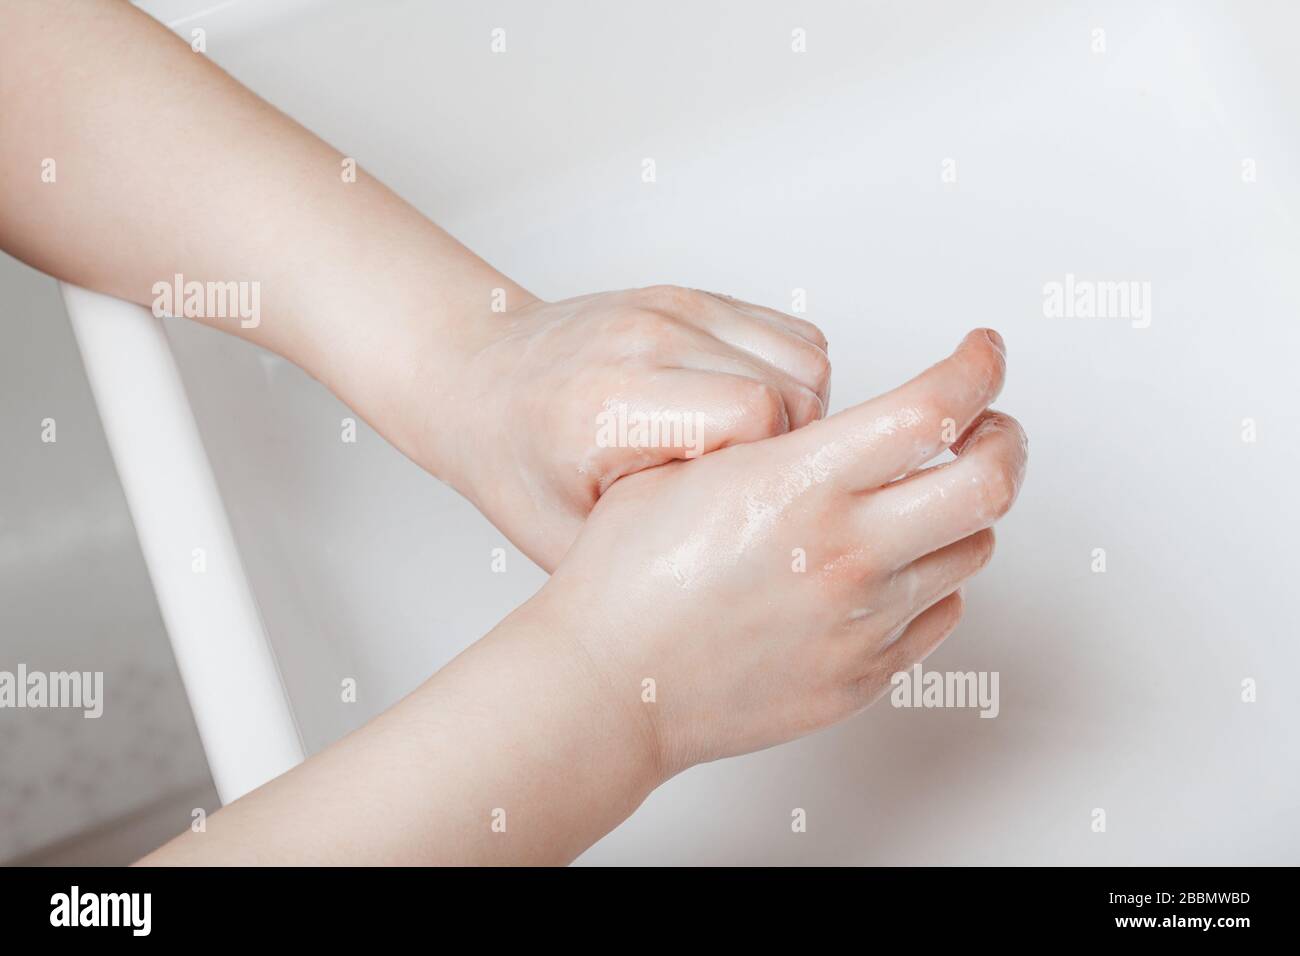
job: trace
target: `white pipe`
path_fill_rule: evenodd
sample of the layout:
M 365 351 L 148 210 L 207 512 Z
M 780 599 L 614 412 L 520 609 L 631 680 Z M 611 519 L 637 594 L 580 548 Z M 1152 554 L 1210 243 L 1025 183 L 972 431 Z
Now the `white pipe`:
M 193 414 L 161 321 L 139 306 L 60 282 L 69 315 L 217 791 L 225 804 L 302 762 L 305 751 Z

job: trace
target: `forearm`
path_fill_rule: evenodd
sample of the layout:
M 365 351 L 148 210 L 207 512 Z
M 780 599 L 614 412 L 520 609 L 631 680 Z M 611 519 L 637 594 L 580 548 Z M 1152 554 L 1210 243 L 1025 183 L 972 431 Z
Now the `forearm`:
M 414 376 L 433 384 L 447 380 L 490 320 L 493 289 L 503 289 L 511 308 L 532 298 L 363 171 L 345 182 L 342 154 L 260 99 L 155 21 L 120 0 L 87 0 L 64 4 L 12 0 L 0 7 L 0 161 L 9 174 L 0 179 L 0 247 L 64 280 L 146 305 L 155 302 L 154 284 L 181 275 L 185 281 L 257 283 L 261 316 L 255 325 L 230 316 L 208 316 L 202 320 L 275 351 L 304 368 L 373 422 L 385 423 L 386 386 Z M 425 436 L 388 436 L 406 450 Z
M 571 633 L 571 614 L 548 611 L 543 592 L 408 697 L 357 732 L 210 818 L 205 833 L 186 833 L 143 860 L 143 864 L 562 864 L 570 861 L 628 816 L 660 781 L 654 747 L 635 686 L 617 695 Z

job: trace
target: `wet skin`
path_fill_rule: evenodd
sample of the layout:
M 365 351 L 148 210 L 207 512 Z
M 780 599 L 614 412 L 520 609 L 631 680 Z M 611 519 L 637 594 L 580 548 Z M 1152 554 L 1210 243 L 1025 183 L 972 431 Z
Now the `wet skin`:
M 622 477 L 601 497 L 558 570 L 536 596 L 404 700 L 351 736 L 210 818 L 207 835 L 185 834 L 145 860 L 152 863 L 567 863 L 633 812 L 654 788 L 693 764 L 781 743 L 855 714 L 883 694 L 893 673 L 911 668 L 952 632 L 963 610 L 959 587 L 987 563 L 994 547 L 990 526 L 1011 507 L 1024 476 L 1027 442 L 1016 421 L 987 409 L 1002 385 L 1006 359 L 996 336 L 973 331 L 952 356 L 888 394 L 789 433 Z M 953 434 L 954 461 L 918 471 L 947 445 Z M 380 816 L 357 815 L 356 808 L 376 808 Z

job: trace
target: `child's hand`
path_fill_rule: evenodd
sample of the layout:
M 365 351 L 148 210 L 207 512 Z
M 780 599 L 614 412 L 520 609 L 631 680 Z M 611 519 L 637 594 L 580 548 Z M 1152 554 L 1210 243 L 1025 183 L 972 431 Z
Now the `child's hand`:
M 824 417 L 831 373 L 822 334 L 812 324 L 774 311 L 703 292 L 673 287 L 652 288 L 592 295 L 555 303 L 534 301 L 502 316 L 490 316 L 486 343 L 469 351 L 453 374 L 456 388 L 447 392 L 455 407 L 444 414 L 445 427 L 429 437 L 437 443 L 416 461 L 438 461 L 437 471 L 479 507 L 518 547 L 549 571 L 559 563 L 600 495 L 620 477 L 668 462 L 780 434 Z
M 9 170 L 55 154 L 69 171 L 55 190 L 0 176 L 0 248 L 64 280 L 152 307 L 158 281 L 249 282 L 258 294 L 257 316 L 234 315 L 224 305 L 194 318 L 282 355 L 314 376 L 414 461 L 467 495 L 523 551 L 550 571 L 564 554 L 601 491 L 623 475 L 677 458 L 783 432 L 823 416 L 829 375 L 824 337 L 806 321 L 708 294 L 668 286 L 545 304 L 486 263 L 361 169 L 344 176 L 349 160 L 251 93 L 148 16 L 127 4 L 87 1 L 54 11 L 39 3 L 6 8 L 0 42 L 0 165 Z M 627 417 L 680 412 L 677 447 L 644 447 Z M 165 131 L 190 123 L 196 107 L 208 119 L 181 141 Z M 125 73 L 115 50 L 148 49 Z M 32 76 L 57 77 L 31 96 Z M 125 96 L 105 76 L 150 96 Z
M 0 36 L 0 169 L 27 168 L 37 157 L 56 156 L 69 173 L 52 189 L 23 177 L 0 177 L 0 248 L 68 282 L 153 307 L 158 281 L 247 282 L 258 292 L 256 315 L 236 315 L 225 305 L 192 317 L 279 354 L 317 378 L 409 457 L 465 494 L 517 545 L 549 571 L 560 560 L 602 490 L 622 475 L 678 457 L 784 432 L 823 415 L 829 374 L 823 336 L 807 322 L 709 294 L 668 287 L 545 303 L 484 262 L 364 170 L 255 96 L 131 4 L 5 5 Z M 626 427 L 625 415 L 689 414 L 676 447 L 645 447 Z M 123 69 L 121 49 L 147 50 Z M 200 129 L 191 121 L 196 108 L 206 117 Z M 615 427 L 602 429 L 602 411 Z
M 1012 505 L 1024 473 L 1025 437 L 1014 420 L 985 410 L 1002 385 L 1003 352 L 985 332 L 975 332 L 945 361 L 891 393 L 794 432 L 623 477 L 601 497 L 559 569 L 537 595 L 391 710 L 289 773 L 213 815 L 206 834 L 184 834 L 145 862 L 238 865 L 251 863 L 566 864 L 628 816 L 660 782 L 695 763 L 770 746 L 835 722 L 873 702 L 893 675 L 924 657 L 952 630 L 961 611 L 958 587 L 987 562 L 993 545 L 987 528 Z M 956 461 L 910 475 L 947 444 L 959 450 Z M 382 821 L 337 809 L 383 805 Z
M 652 747 L 651 759 L 663 778 L 695 763 L 763 748 L 831 724 L 869 705 L 887 688 L 891 675 L 926 657 L 955 626 L 963 608 L 958 587 L 988 562 L 994 545 L 989 527 L 1012 507 L 1026 464 L 1026 438 L 1014 419 L 986 409 L 1003 385 L 1004 353 L 994 332 L 970 333 L 952 356 L 894 391 L 786 436 L 723 450 L 696 462 L 653 469 L 622 479 L 601 498 L 562 566 L 526 610 L 543 614 L 543 631 L 574 637 L 608 684 L 608 721 L 623 720 Z M 912 473 L 948 445 L 959 453 L 953 462 Z M 655 703 L 644 703 L 645 680 L 654 680 Z

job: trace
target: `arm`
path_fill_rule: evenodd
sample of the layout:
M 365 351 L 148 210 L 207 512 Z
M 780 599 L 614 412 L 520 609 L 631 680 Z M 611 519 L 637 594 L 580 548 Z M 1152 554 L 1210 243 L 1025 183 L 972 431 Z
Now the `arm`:
M 656 785 L 696 763 L 761 749 L 827 726 L 865 708 L 888 688 L 891 676 L 925 657 L 954 629 L 962 609 L 959 589 L 992 555 L 991 525 L 1012 506 L 1027 461 L 1024 435 L 1012 418 L 985 410 L 1002 386 L 1004 360 L 999 340 L 975 331 L 951 357 L 893 392 L 797 432 L 720 451 L 690 465 L 672 464 L 623 478 L 601 499 L 563 564 L 537 596 L 394 708 L 321 754 L 211 816 L 206 833 L 186 833 L 143 860 L 147 864 L 321 863 L 388 864 L 566 863 L 631 813 Z M 961 431 L 953 462 L 916 471 L 943 448 L 948 419 Z M 806 551 L 806 572 L 791 566 L 795 548 Z
M 157 282 L 256 282 L 260 299 L 260 322 L 209 316 L 202 321 L 285 356 L 325 384 L 405 454 L 461 491 L 526 552 L 549 570 L 562 556 L 600 493 L 620 475 L 688 454 L 778 433 L 823 415 L 829 374 L 822 336 L 809 323 L 742 303 L 671 287 L 545 303 L 479 258 L 364 171 L 345 183 L 341 153 L 264 102 L 146 15 L 121 0 L 0 1 L 0 182 L 0 247 L 59 279 L 151 306 Z M 596 417 L 617 403 L 652 409 L 691 408 L 701 417 L 707 442 L 701 449 L 602 447 Z

